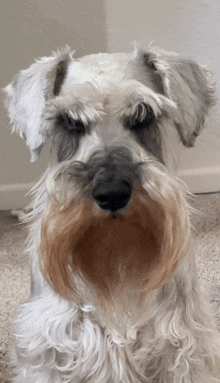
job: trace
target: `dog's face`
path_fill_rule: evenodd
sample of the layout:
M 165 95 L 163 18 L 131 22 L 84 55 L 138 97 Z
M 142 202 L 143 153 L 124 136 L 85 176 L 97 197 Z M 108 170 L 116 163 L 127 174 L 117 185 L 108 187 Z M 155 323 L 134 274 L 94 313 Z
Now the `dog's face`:
M 99 294 L 109 296 L 128 284 L 140 289 L 154 289 L 164 284 L 173 274 L 186 245 L 189 231 L 188 209 L 183 188 L 167 171 L 169 157 L 166 144 L 170 128 L 176 129 L 183 144 L 188 147 L 192 146 L 204 122 L 205 117 L 213 100 L 213 90 L 210 83 L 209 74 L 203 67 L 192 61 L 180 59 L 177 55 L 154 49 L 146 51 L 135 49 L 134 54 L 102 54 L 87 56 L 75 61 L 68 49 L 57 52 L 53 57 L 40 59 L 28 69 L 21 72 L 6 89 L 9 96 L 9 113 L 16 130 L 25 138 L 31 152 L 32 161 L 37 159 L 43 146 L 50 142 L 54 163 L 47 177 L 48 204 L 42 226 L 41 259 L 44 273 L 58 292 L 65 295 L 68 290 L 76 290 L 74 279 L 77 273 L 94 285 Z

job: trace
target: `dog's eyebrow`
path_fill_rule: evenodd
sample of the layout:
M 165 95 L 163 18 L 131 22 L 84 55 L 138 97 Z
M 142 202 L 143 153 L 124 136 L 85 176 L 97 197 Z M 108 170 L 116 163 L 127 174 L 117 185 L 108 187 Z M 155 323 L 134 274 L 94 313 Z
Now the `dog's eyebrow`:
M 65 59 L 65 60 L 60 61 L 57 66 L 56 73 L 55 81 L 54 83 L 53 92 L 54 96 L 55 96 L 59 95 L 61 87 L 65 78 L 67 73 L 68 62 L 69 61 Z

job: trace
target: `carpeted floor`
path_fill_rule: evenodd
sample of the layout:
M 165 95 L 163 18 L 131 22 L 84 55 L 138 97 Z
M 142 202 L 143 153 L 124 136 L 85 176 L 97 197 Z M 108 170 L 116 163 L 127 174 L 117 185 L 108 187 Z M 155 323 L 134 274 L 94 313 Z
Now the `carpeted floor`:
M 29 265 L 28 260 L 22 253 L 23 246 L 28 228 L 19 224 L 17 220 L 11 216 L 10 211 L 2 211 L 0 214 L 0 308 L 0 383 L 10 383 L 10 369 L 8 365 L 9 360 L 8 356 L 9 346 L 10 322 L 14 311 L 18 304 L 26 299 L 29 296 L 30 288 Z M 218 327 L 220 330 L 220 193 L 195 196 L 193 202 L 193 206 L 202 213 L 193 217 L 193 224 L 195 228 L 194 237 L 192 240 L 196 246 L 197 261 L 201 282 L 210 292 L 210 300 L 211 300 Z

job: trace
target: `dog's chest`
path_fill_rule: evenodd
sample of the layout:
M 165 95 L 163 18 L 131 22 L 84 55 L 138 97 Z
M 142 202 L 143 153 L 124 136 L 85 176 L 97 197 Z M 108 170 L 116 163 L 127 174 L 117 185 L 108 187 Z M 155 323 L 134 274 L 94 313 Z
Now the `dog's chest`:
M 107 329 L 112 338 L 114 342 L 123 341 L 136 341 L 138 331 L 141 326 L 145 325 L 148 319 L 148 315 L 150 307 L 152 307 L 152 304 L 155 299 L 155 292 L 148 294 L 142 293 L 138 293 L 131 290 L 119 296 L 114 302 L 110 303 L 101 304 L 99 300 L 95 302 L 95 313 L 96 321 L 97 319 L 102 327 Z

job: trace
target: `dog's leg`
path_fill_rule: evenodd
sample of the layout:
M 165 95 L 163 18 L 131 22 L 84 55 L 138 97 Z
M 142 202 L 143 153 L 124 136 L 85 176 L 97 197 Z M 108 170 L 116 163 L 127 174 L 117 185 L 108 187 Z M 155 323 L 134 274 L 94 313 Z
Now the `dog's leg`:
M 38 383 L 62 383 L 62 379 L 56 374 L 58 373 L 51 373 L 51 371 L 46 371 L 36 372 L 36 371 L 29 368 L 24 367 L 20 367 L 19 370 L 19 375 L 17 375 L 13 381 L 13 383 L 33 383 L 31 382 Z
M 14 365 L 14 371 L 16 376 L 14 380 L 15 383 L 62 383 L 61 373 L 54 367 L 58 357 L 58 352 L 54 347 L 52 339 L 54 335 L 54 345 L 56 335 L 62 337 L 58 332 L 58 320 L 64 313 L 68 316 L 72 313 L 74 318 L 77 314 L 76 310 L 69 308 L 67 302 L 59 302 L 56 296 L 51 293 L 36 296 L 36 290 L 33 296 L 25 303 L 20 306 L 18 310 L 17 316 L 14 322 L 14 332 L 16 340 L 16 347 L 12 355 L 12 365 Z
M 44 286 L 40 295 L 36 295 L 20 306 L 17 317 L 14 322 L 14 329 L 16 341 L 16 347 L 14 353 L 15 374 L 17 375 L 14 381 L 16 383 L 60 383 L 64 381 L 75 383 L 89 381 L 94 382 L 99 381 L 104 383 L 110 382 L 111 368 L 105 345 L 105 339 L 104 332 L 95 318 L 94 310 L 92 306 L 78 304 L 65 300 L 54 293 L 49 286 Z

